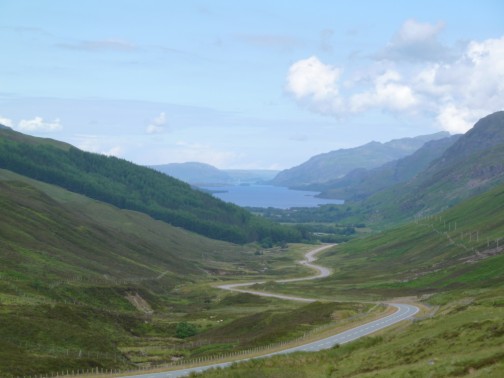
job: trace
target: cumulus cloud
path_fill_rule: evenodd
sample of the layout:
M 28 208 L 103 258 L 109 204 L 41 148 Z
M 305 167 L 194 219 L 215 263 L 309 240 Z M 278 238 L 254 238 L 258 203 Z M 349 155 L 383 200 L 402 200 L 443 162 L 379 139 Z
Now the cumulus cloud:
M 286 79 L 286 90 L 299 104 L 319 113 L 336 117 L 347 116 L 376 109 L 396 114 L 415 115 L 429 118 L 441 128 L 454 133 L 461 133 L 469 130 L 478 119 L 493 112 L 504 109 L 504 37 L 479 41 L 473 41 L 465 45 L 464 49 L 448 60 L 446 56 L 436 55 L 433 46 L 440 46 L 437 42 L 437 37 L 443 28 L 443 23 L 433 25 L 407 21 L 395 36 L 385 50 L 390 58 L 396 54 L 396 61 L 371 61 L 369 65 L 356 71 L 349 67 L 344 69 L 321 61 L 315 56 L 295 62 L 289 69 Z M 422 62 L 420 54 L 415 61 L 404 59 L 408 53 L 410 57 L 422 51 L 426 58 Z M 416 47 L 407 51 L 406 46 Z
M 113 156 L 118 157 L 122 155 L 123 149 L 121 146 L 115 146 L 105 151 L 104 150 L 103 154 L 109 156 Z
M 12 128 L 13 127 L 13 123 L 11 119 L 4 117 L 0 115 L 0 124 L 7 126 Z
M 78 135 L 78 141 L 76 144 L 79 149 L 90 152 L 110 156 L 120 157 L 124 152 L 124 148 L 113 143 L 117 141 L 109 140 L 105 137 L 97 135 Z
M 147 126 L 146 131 L 148 134 L 152 134 L 161 133 L 165 131 L 165 127 L 167 123 L 167 118 L 165 112 L 161 112 L 158 116 L 151 120 L 150 124 Z
M 374 88 L 351 96 L 349 100 L 349 107 L 352 112 L 359 112 L 374 107 L 380 107 L 384 109 L 395 111 L 402 111 L 412 109 L 418 102 L 411 88 L 401 82 L 401 75 L 396 71 L 392 70 L 388 70 L 374 79 Z
M 339 108 L 341 103 L 339 95 L 338 81 L 341 75 L 341 70 L 334 66 L 323 64 L 317 57 L 314 56 L 297 62 L 290 67 L 287 78 L 286 90 L 295 97 L 295 99 L 318 112 L 331 114 Z
M 63 128 L 60 122 L 60 119 L 56 118 L 52 122 L 48 121 L 44 121 L 42 117 L 37 116 L 35 118 L 27 120 L 21 120 L 18 125 L 18 129 L 22 131 L 33 132 L 39 131 L 40 132 L 53 132 L 61 130 Z

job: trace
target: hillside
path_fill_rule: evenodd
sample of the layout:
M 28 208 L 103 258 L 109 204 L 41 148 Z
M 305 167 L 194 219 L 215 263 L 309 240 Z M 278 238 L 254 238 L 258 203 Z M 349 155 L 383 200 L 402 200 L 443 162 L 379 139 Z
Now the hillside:
M 151 169 L 139 166 L 121 159 L 85 152 L 72 146 L 55 141 L 27 136 L 10 130 L 0 130 L 0 168 L 4 168 L 38 180 L 53 184 L 121 208 L 143 212 L 155 218 L 212 238 L 240 243 L 263 240 L 284 241 L 300 241 L 300 233 L 296 230 L 271 223 L 253 215 L 237 206 L 223 202 L 209 195 L 193 189 L 187 184 Z
M 459 135 L 439 139 L 427 142 L 420 148 L 412 154 L 397 160 L 392 161 L 374 169 L 365 169 L 363 168 L 352 171 L 340 179 L 317 185 L 310 186 L 311 189 L 321 191 L 320 197 L 327 198 L 334 198 L 355 201 L 364 199 L 375 193 L 399 183 L 408 181 L 428 167 L 433 161 L 437 159 L 452 145 L 457 141 Z
M 504 112 L 496 112 L 478 121 L 472 129 L 458 139 L 440 158 L 436 160 L 426 169 L 405 183 L 397 185 L 374 195 L 362 203 L 361 209 L 365 208 L 364 212 L 368 218 L 372 212 L 375 220 L 388 222 L 403 219 L 414 216 L 430 214 L 443 210 L 465 199 L 485 191 L 504 181 Z
M 131 364 L 130 357 L 119 349 L 120 346 L 134 346 L 137 340 L 149 340 L 153 335 L 168 340 L 175 335 L 175 326 L 184 313 L 201 311 L 205 304 L 202 299 L 195 299 L 193 304 L 187 301 L 188 291 L 180 292 L 178 288 L 196 280 L 202 281 L 221 274 L 259 268 L 253 258 L 253 252 L 232 244 L 208 239 L 153 219 L 145 214 L 119 209 L 51 185 L 32 180 L 5 170 L 0 170 L 0 305 L 0 376 L 23 375 L 89 366 L 125 367 Z M 170 312 L 177 312 L 177 317 L 169 316 Z M 236 261 L 241 261 L 241 268 L 236 267 Z
M 228 369 L 205 372 L 201 377 L 252 377 L 259 370 L 262 377 L 371 377 L 449 377 L 454 376 L 501 377 L 504 370 L 504 355 L 502 348 L 504 341 L 504 330 L 502 319 L 504 312 L 504 184 L 463 202 L 449 210 L 435 216 L 420 218 L 409 224 L 362 239 L 349 242 L 324 253 L 319 263 L 333 268 L 334 275 L 315 282 L 301 282 L 279 285 L 268 284 L 268 290 L 289 294 L 302 292 L 306 296 L 345 299 L 365 298 L 376 301 L 392 300 L 421 302 L 424 312 L 412 322 L 407 322 L 372 336 L 317 353 L 299 353 L 246 362 Z
M 0 376 L 50 376 L 57 372 L 103 368 L 124 370 L 183 358 L 218 355 L 233 349 L 244 349 L 273 342 L 280 336 L 288 339 L 293 331 L 299 333 L 330 320 L 330 316 L 318 314 L 318 308 L 307 310 L 295 304 L 234 294 L 211 288 L 219 280 L 265 279 L 265 266 L 270 276 L 294 276 L 304 269 L 293 267 L 294 261 L 308 246 L 291 247 L 258 252 L 255 246 L 244 247 L 203 237 L 154 219 L 142 213 L 121 209 L 57 187 L 0 168 L 0 354 Z M 257 327 L 264 329 L 261 339 L 251 341 L 250 330 L 243 335 L 221 336 L 228 323 L 244 321 L 249 324 L 258 317 L 265 319 Z M 189 325 L 196 332 L 206 336 L 196 342 L 188 341 L 178 331 L 181 325 Z M 284 333 L 269 335 L 271 313 L 284 325 Z M 312 313 L 317 322 L 311 325 L 302 324 L 298 314 Z M 342 313 L 357 311 L 364 306 L 340 305 Z
M 364 168 L 368 169 L 378 167 L 390 161 L 398 159 L 411 154 L 417 150 L 425 143 L 431 140 L 437 140 L 449 135 L 445 132 L 441 132 L 436 134 L 393 140 L 385 143 L 375 142 L 371 142 L 365 145 L 354 148 L 346 149 L 341 149 L 318 155 L 313 157 L 306 162 L 298 166 L 280 172 L 272 181 L 274 185 L 294 187 L 300 187 L 311 184 L 322 183 L 340 178 L 353 170 L 360 168 Z

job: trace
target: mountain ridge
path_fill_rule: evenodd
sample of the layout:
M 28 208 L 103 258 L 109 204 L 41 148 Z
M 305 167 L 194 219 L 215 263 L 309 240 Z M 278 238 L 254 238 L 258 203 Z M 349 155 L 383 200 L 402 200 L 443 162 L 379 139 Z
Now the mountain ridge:
M 504 110 L 489 115 L 479 120 L 470 131 L 463 135 L 438 158 L 431 163 L 428 167 L 410 180 L 387 189 L 368 198 L 361 205 L 370 209 L 367 213 L 378 212 L 381 219 L 405 219 L 412 216 L 430 214 L 446 209 L 462 200 L 483 192 L 504 181 Z
M 8 169 L 35 179 L 58 185 L 67 189 L 111 204 L 120 208 L 144 212 L 155 218 L 212 238 L 242 243 L 267 239 L 274 242 L 287 241 L 299 241 L 301 233 L 297 230 L 272 223 L 260 218 L 237 206 L 222 201 L 208 194 L 192 189 L 190 185 L 149 168 L 139 166 L 122 159 L 82 151 L 68 144 L 52 140 L 33 137 L 9 130 L 0 130 L 0 168 Z
M 379 167 L 368 169 L 362 168 L 351 171 L 343 177 L 323 184 L 308 187 L 313 190 L 321 191 L 320 197 L 325 198 L 335 198 L 354 201 L 365 199 L 375 193 L 402 182 L 408 181 L 423 170 L 427 168 L 430 163 L 441 156 L 461 135 L 454 135 L 445 138 L 429 141 L 413 153 L 400 159 L 391 161 Z
M 274 185 L 294 187 L 300 187 L 311 184 L 322 183 L 340 178 L 354 169 L 363 168 L 375 168 L 387 162 L 409 155 L 418 149 L 426 142 L 431 140 L 440 139 L 449 135 L 446 131 L 433 134 L 418 136 L 417 137 L 396 139 L 383 143 L 374 141 L 357 147 L 332 151 L 314 156 L 304 163 L 297 166 L 280 172 L 271 182 Z

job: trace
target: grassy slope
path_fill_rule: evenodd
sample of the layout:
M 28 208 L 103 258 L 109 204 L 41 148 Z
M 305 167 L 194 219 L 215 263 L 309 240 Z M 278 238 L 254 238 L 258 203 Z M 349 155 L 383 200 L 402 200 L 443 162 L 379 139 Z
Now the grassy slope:
M 312 189 L 322 191 L 320 197 L 341 199 L 355 201 L 366 198 L 373 194 L 402 182 L 406 182 L 425 169 L 436 159 L 440 157 L 460 136 L 457 135 L 425 143 L 422 147 L 410 155 L 388 163 L 376 168 L 368 170 L 362 169 L 351 172 L 340 179 L 328 182 Z
M 29 375 L 94 367 L 123 368 L 134 363 L 145 364 L 170 361 L 173 356 L 205 356 L 293 338 L 305 331 L 331 320 L 326 314 L 337 311 L 328 305 L 313 308 L 290 302 L 256 298 L 214 289 L 208 285 L 223 279 L 262 279 L 267 274 L 274 276 L 294 276 L 302 274 L 303 268 L 293 269 L 294 262 L 309 246 L 293 246 L 288 251 L 266 251 L 257 256 L 255 247 L 244 247 L 208 239 L 153 219 L 141 213 L 118 209 L 80 195 L 0 169 L 0 313 L 0 376 Z M 199 333 L 189 344 L 174 337 L 179 321 L 188 321 L 196 326 Z M 261 319 L 255 329 L 261 338 L 229 331 L 240 320 L 245 323 L 251 319 Z M 290 325 L 281 332 L 270 335 L 271 321 Z M 358 306 L 347 305 L 342 311 L 350 313 L 363 310 Z M 136 307 L 127 297 L 137 300 Z M 221 338 L 225 330 L 227 337 Z
M 369 222 L 382 223 L 393 223 L 410 219 L 414 216 L 419 215 L 433 214 L 446 209 L 466 199 L 484 192 L 504 182 L 504 112 L 496 112 L 478 121 L 471 130 L 462 136 L 438 159 L 433 162 L 428 168 L 406 183 L 397 185 L 374 195 L 357 206 L 361 216 L 366 217 Z
M 420 218 L 415 222 L 342 245 L 323 255 L 320 260 L 322 264 L 332 267 L 337 272 L 333 276 L 317 281 L 316 285 L 304 282 L 287 285 L 279 285 L 278 290 L 298 292 L 302 290 L 308 294 L 323 295 L 328 298 L 361 298 L 365 297 L 378 300 L 400 295 L 419 295 L 461 288 L 466 289 L 499 285 L 504 284 L 504 185 L 500 185 L 493 190 L 464 202 L 436 216 Z M 498 249 L 496 239 L 500 239 Z
M 317 353 L 299 353 L 293 355 L 256 360 L 234 366 L 229 369 L 214 371 L 202 374 L 201 377 L 238 378 L 256 377 L 269 378 L 375 377 L 385 378 L 394 377 L 430 377 L 437 378 L 466 376 L 492 378 L 500 378 L 504 372 L 504 354 L 502 347 L 504 340 L 504 327 L 502 321 L 504 314 L 504 298 L 501 290 L 490 290 L 479 293 L 470 293 L 466 296 L 461 295 L 447 304 L 440 306 L 435 316 L 407 324 L 399 325 L 392 330 L 326 351 Z
M 8 373 L 24 374 L 94 366 L 120 367 L 129 364 L 118 347 L 135 337 L 144 338 L 149 334 L 172 335 L 174 326 L 164 320 L 145 324 L 147 314 L 133 306 L 125 297 L 129 294 L 137 295 L 145 300 L 149 309 L 161 314 L 169 309 L 183 314 L 191 308 L 196 310 L 201 304 L 191 306 L 176 289 L 179 285 L 211 276 L 211 272 L 231 272 L 237 269 L 229 263 L 242 259 L 245 270 L 259 268 L 257 263 L 248 264 L 246 250 L 242 247 L 205 238 L 154 220 L 144 214 L 121 210 L 52 186 L 27 179 L 7 171 L 0 170 L 0 301 L 0 375 L 4 377 Z
M 300 233 L 293 228 L 284 227 L 254 216 L 242 208 L 222 201 L 208 194 L 193 189 L 187 184 L 149 168 L 139 166 L 121 159 L 85 152 L 63 143 L 46 139 L 32 137 L 10 130 L 0 129 L 0 168 L 4 168 L 32 178 L 56 185 L 121 208 L 140 211 L 171 224 L 184 228 L 215 239 L 243 243 L 260 240 L 285 241 L 300 241 Z
M 422 377 L 453 377 L 469 375 L 479 377 L 501 377 L 504 372 L 504 326 L 502 321 L 504 314 L 504 184 L 489 192 L 471 199 L 435 217 L 420 219 L 416 222 L 364 239 L 350 242 L 324 254 L 320 262 L 334 268 L 335 275 L 316 282 L 278 285 L 272 290 L 291 292 L 303 291 L 307 295 L 323 295 L 327 297 L 382 299 L 393 296 L 416 295 L 431 307 L 430 315 L 414 322 L 400 325 L 390 331 L 321 353 L 302 354 L 248 362 L 223 371 L 204 373 L 204 377 Z M 496 242 L 497 238 L 502 239 L 498 249 Z

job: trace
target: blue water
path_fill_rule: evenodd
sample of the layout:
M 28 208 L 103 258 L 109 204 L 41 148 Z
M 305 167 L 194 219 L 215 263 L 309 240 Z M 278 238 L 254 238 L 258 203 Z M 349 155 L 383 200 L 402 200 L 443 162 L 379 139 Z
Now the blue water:
M 247 186 L 227 186 L 223 187 L 203 188 L 205 189 L 218 192 L 212 194 L 223 201 L 230 202 L 243 207 L 257 207 L 266 208 L 270 207 L 284 209 L 296 207 L 316 207 L 322 204 L 343 204 L 343 200 L 315 198 L 318 192 L 293 190 L 287 188 L 267 185 L 249 185 Z

